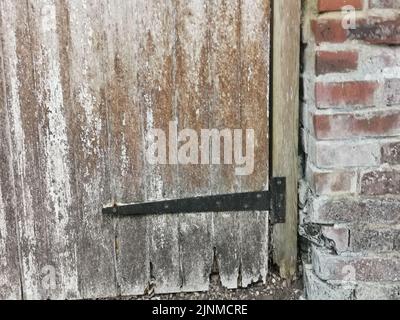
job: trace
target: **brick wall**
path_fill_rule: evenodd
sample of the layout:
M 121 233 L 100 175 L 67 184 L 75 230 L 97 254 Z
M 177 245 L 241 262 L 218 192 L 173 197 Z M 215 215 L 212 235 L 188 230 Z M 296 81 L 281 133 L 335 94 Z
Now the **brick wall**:
M 400 299 L 400 42 L 400 0 L 305 0 L 304 26 L 302 130 L 305 159 L 304 181 L 301 190 L 301 224 L 300 231 L 303 241 L 305 283 L 307 298 L 366 299 L 373 298 Z M 352 21 L 352 14 L 342 12 L 341 7 L 352 5 L 357 10 Z M 355 28 L 350 30 L 348 22 L 356 22 Z

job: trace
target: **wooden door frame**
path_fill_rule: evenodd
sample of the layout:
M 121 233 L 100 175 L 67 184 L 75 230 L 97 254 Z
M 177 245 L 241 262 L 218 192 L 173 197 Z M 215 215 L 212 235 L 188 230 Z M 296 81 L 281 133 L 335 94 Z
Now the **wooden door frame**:
M 298 192 L 299 158 L 298 154 L 299 138 L 299 94 L 300 72 L 301 18 L 301 0 L 272 0 L 272 49 L 271 122 L 272 126 L 271 133 L 271 155 L 272 167 L 271 174 L 275 177 L 287 177 L 287 206 L 286 223 L 274 226 L 272 235 L 273 261 L 279 268 L 282 278 L 291 279 L 296 275 L 298 252 L 297 248 L 298 228 Z

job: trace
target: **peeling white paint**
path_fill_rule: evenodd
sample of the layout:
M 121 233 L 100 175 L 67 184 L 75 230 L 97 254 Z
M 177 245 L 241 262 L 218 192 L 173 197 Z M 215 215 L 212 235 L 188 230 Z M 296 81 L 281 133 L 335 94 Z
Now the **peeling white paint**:
M 56 219 L 54 229 L 54 249 L 59 261 L 58 265 L 63 294 L 76 294 L 78 290 L 78 279 L 76 261 L 72 253 L 75 252 L 76 242 L 71 248 L 71 243 L 76 239 L 71 239 L 72 235 L 69 230 L 72 200 L 70 178 L 70 171 L 68 157 L 69 151 L 66 121 L 64 115 L 63 94 L 61 80 L 58 43 L 56 12 L 56 5 L 54 0 L 48 0 L 41 3 L 40 30 L 39 34 L 42 44 L 37 64 L 38 70 L 42 70 L 38 91 L 38 103 L 47 110 L 48 127 L 45 137 L 45 147 L 47 194 L 49 200 L 47 204 L 49 212 L 53 212 Z
M 88 57 L 93 57 L 93 52 L 95 49 L 95 33 L 92 26 L 88 22 L 87 15 L 90 11 L 87 1 L 69 1 L 71 24 L 70 24 L 73 48 L 75 53 L 73 61 L 73 67 L 72 69 L 75 74 L 76 79 L 86 79 L 86 81 L 82 81 L 78 91 L 78 99 L 80 104 L 83 109 L 85 116 L 84 120 L 87 125 L 85 127 L 85 132 L 81 133 L 81 141 L 88 156 L 98 155 L 101 151 L 98 147 L 102 129 L 102 123 L 97 114 L 96 109 L 100 103 L 96 96 L 96 92 L 92 92 L 89 79 L 95 81 L 103 75 L 93 75 L 90 67 L 94 62 L 100 64 L 102 61 L 88 61 Z
M 6 240 L 8 235 L 6 218 L 5 205 L 3 201 L 3 198 L 2 189 L 0 185 L 0 270 L 6 267 L 7 265 L 6 244 Z M 3 284 L 1 283 L 5 281 L 5 278 L 2 282 L 2 276 L 0 274 L 0 288 Z
M 156 168 L 149 168 L 147 165 L 147 171 L 146 175 L 148 179 L 147 183 L 148 185 L 148 200 L 152 200 L 163 199 L 163 195 L 164 185 L 163 180 L 160 174 Z M 152 103 L 151 98 L 147 94 L 145 97 L 146 105 L 150 106 L 146 109 L 146 141 L 154 141 L 153 129 L 156 129 L 154 125 L 154 119 L 153 110 L 151 109 Z
M 212 57 L 209 51 L 210 69 L 214 67 L 215 60 L 228 58 L 223 55 L 238 47 L 238 39 L 229 35 L 236 34 L 238 26 L 231 21 L 238 18 L 238 2 L 227 2 L 228 16 L 220 10 L 218 19 L 207 15 L 217 8 L 213 2 L 209 7 L 202 0 L 182 1 L 178 3 L 183 11 L 178 14 L 173 4 L 147 1 L 135 1 L 125 6 L 124 0 L 111 0 L 104 2 L 85 0 L 67 0 L 71 41 L 69 49 L 69 64 L 72 106 L 64 106 L 60 56 L 56 8 L 60 3 L 55 0 L 29 1 L 29 6 L 18 6 L 29 10 L 34 42 L 35 94 L 41 107 L 33 106 L 34 112 L 40 111 L 38 128 L 41 135 L 32 139 L 38 146 L 25 145 L 32 137 L 23 131 L 27 123 L 22 123 L 21 114 L 26 117 L 26 105 L 20 106 L 20 89 L 24 79 L 19 79 L 18 71 L 21 67 L 17 57 L 16 28 L 21 26 L 21 16 L 16 22 L 15 1 L 0 0 L 1 8 L 6 10 L 8 22 L 5 27 L 4 36 L 9 93 L 8 99 L 17 185 L 22 184 L 20 216 L 18 227 L 24 247 L 23 260 L 23 284 L 26 298 L 41 298 L 43 294 L 40 283 L 43 254 L 56 261 L 57 283 L 63 286 L 52 298 L 61 298 L 79 291 L 84 296 L 113 295 L 115 278 L 113 273 L 116 243 L 112 227 L 108 226 L 99 209 L 104 203 L 104 190 L 108 190 L 108 170 L 129 176 L 138 157 L 129 143 L 138 138 L 141 144 L 160 123 L 164 115 L 156 108 L 161 108 L 153 94 L 162 96 L 170 84 L 163 83 L 169 76 L 166 64 L 172 62 L 172 71 L 176 72 L 176 31 L 180 33 L 185 64 L 185 81 L 189 81 L 191 90 L 200 93 L 199 73 L 202 68 L 202 44 L 217 47 L 219 40 L 223 48 Z M 152 261 L 157 281 L 156 291 L 182 290 L 181 272 L 185 257 L 181 257 L 179 242 L 181 238 L 178 217 L 161 216 L 138 222 L 143 226 L 145 258 L 139 263 Z M 128 88 L 135 110 L 127 110 L 122 119 L 122 125 L 126 132 L 115 134 L 120 152 L 116 152 L 118 169 L 105 167 L 111 163 L 106 136 L 106 105 L 103 94 L 113 80 L 114 59 L 117 51 L 127 68 L 132 68 L 132 86 L 138 78 L 144 79 L 139 90 Z M 170 196 L 174 189 L 170 184 L 170 172 L 161 167 L 145 166 L 140 173 L 145 177 L 146 200 L 159 200 Z M 259 46 L 259 33 L 264 13 L 255 2 L 244 1 L 244 13 L 246 40 L 255 40 Z M 196 272 L 205 274 L 211 255 L 205 250 L 198 254 L 200 261 L 185 281 L 186 288 L 197 286 L 206 288 L 208 277 L 198 280 Z M 209 229 L 207 218 L 194 216 L 181 224 L 181 232 L 203 232 L 205 241 L 210 229 L 214 230 L 214 219 Z M 33 167 L 30 155 L 37 149 L 44 182 L 41 191 L 29 186 Z M 138 125 L 141 137 L 129 137 L 131 118 L 140 107 L 144 111 Z M 44 213 L 33 207 L 39 200 L 31 196 L 43 195 Z M 254 81 L 256 65 L 248 66 L 248 81 Z M 237 286 L 237 277 L 235 269 L 230 276 L 225 275 L 233 287 Z M 223 224 L 220 230 L 231 237 L 236 231 Z M 219 35 L 207 40 L 210 28 L 217 27 Z M 266 272 L 267 265 L 262 265 L 259 270 L 248 268 L 257 275 Z M 226 257 L 228 263 L 236 263 L 241 258 L 235 253 L 235 257 Z M 176 18 L 182 18 L 183 29 L 175 29 Z M 198 119 L 202 119 L 202 105 L 194 110 Z M 227 98 L 237 94 L 225 89 L 222 94 Z M 4 223 L 1 216 L 3 206 L 0 189 L 0 224 Z M 125 231 L 127 236 L 137 226 L 133 223 Z M 66 118 L 66 113 L 76 115 L 71 124 Z M 78 174 L 74 186 L 70 175 L 77 170 Z M 76 160 L 74 164 L 68 163 L 73 153 Z M 173 93 L 174 108 L 179 97 Z M 68 138 L 70 124 L 74 136 Z M 250 273 L 244 283 L 255 277 Z M 78 143 L 70 147 L 68 139 Z M 211 19 L 216 19 L 213 26 L 208 25 Z M 73 194 L 78 185 L 80 195 Z M 194 245 L 188 239 L 188 250 Z M 1 236 L 6 230 L 0 225 Z M 225 222 L 233 218 L 228 213 Z M 105 31 L 104 22 L 111 29 Z M 222 116 L 230 114 L 224 109 Z M 227 243 L 226 248 L 237 244 Z M 147 48 L 151 39 L 152 49 Z M 36 216 L 45 221 L 36 221 Z M 148 264 L 143 266 L 147 273 Z M 79 289 L 77 281 L 79 269 Z
M 265 19 L 265 1 L 243 0 L 242 3 L 242 23 L 241 25 L 242 29 L 242 33 L 246 35 L 244 41 L 247 42 L 247 41 L 251 42 L 253 41 L 258 42 L 260 38 L 260 31 L 261 31 L 260 27 L 264 24 L 269 23 Z
M 128 151 L 127 147 L 128 141 L 127 143 L 126 138 L 124 132 L 122 132 L 122 138 L 120 154 L 121 169 L 121 173 L 122 177 L 126 177 L 128 174 L 130 159 L 128 155 Z M 123 114 L 122 118 L 123 118 L 122 122 L 122 126 L 125 127 L 127 123 L 126 118 L 126 114 Z
M 7 12 L 7 15 L 3 15 L 3 24 L 4 32 L 2 33 L 4 44 L 3 48 L 4 52 L 4 61 L 6 77 L 9 79 L 9 89 L 7 98 L 7 102 L 9 113 L 10 129 L 12 134 L 13 154 L 13 160 L 16 164 L 16 175 L 19 179 L 21 195 L 20 193 L 21 204 L 20 215 L 17 227 L 19 228 L 22 242 L 29 245 L 31 250 L 27 256 L 23 256 L 21 262 L 24 273 L 24 287 L 27 288 L 25 293 L 27 297 L 38 297 L 37 287 L 35 278 L 38 273 L 34 259 L 34 251 L 37 244 L 35 231 L 34 227 L 35 223 L 32 216 L 33 208 L 32 204 L 33 202 L 30 188 L 25 183 L 25 177 L 29 174 L 29 170 L 26 166 L 25 135 L 22 124 L 20 97 L 19 91 L 21 86 L 18 74 L 18 64 L 16 32 L 18 23 L 16 20 L 17 14 L 15 1 L 1 1 L 3 12 Z

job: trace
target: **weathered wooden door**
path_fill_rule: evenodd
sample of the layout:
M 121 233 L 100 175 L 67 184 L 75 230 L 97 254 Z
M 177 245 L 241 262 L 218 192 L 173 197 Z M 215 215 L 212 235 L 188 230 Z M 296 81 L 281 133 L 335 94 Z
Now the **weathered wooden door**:
M 213 266 L 217 266 L 224 286 L 234 288 L 265 280 L 268 269 L 268 213 L 213 213 L 126 218 L 103 216 L 102 207 L 115 203 L 135 203 L 144 201 L 236 192 L 263 190 L 268 187 L 268 112 L 269 92 L 270 0 L 0 0 L 0 160 L 0 298 L 81 298 L 144 294 L 146 289 L 154 288 L 156 293 L 207 290 Z M 237 165 L 229 161 L 207 165 L 170 161 L 165 164 L 151 164 L 146 159 L 146 152 L 155 128 L 169 132 L 171 124 L 177 124 L 177 130 L 190 129 L 200 134 L 202 129 L 235 130 L 253 129 L 255 134 L 254 169 L 247 175 L 237 175 Z M 178 137 L 169 137 L 168 155 L 172 152 L 171 143 Z

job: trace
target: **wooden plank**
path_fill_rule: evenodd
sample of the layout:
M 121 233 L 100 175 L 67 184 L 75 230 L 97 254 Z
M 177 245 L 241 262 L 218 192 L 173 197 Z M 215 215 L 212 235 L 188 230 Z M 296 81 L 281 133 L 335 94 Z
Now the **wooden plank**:
M 208 129 L 211 103 L 210 98 L 212 91 L 212 82 L 210 72 L 211 65 L 210 60 L 211 56 L 210 47 L 210 3 L 203 0 L 178 0 L 176 6 L 177 43 L 176 48 L 176 90 L 178 131 L 187 129 L 194 130 L 198 144 L 202 129 Z M 180 264 L 182 268 L 182 291 L 190 292 L 199 291 L 207 291 L 209 287 L 209 278 L 211 273 L 213 260 L 213 246 L 211 237 L 212 223 L 212 213 L 184 215 L 180 216 Z M 206 195 L 210 193 L 210 167 L 201 165 L 199 153 L 195 158 L 197 150 L 191 150 L 193 156 L 192 162 L 185 165 L 179 166 L 179 198 Z M 180 141 L 180 147 L 189 141 Z
M 43 198 L 34 211 L 44 214 L 43 226 L 46 230 L 46 236 L 43 240 L 47 247 L 47 257 L 37 257 L 42 267 L 42 273 L 55 271 L 56 285 L 52 288 L 46 289 L 48 297 L 55 299 L 78 298 L 78 276 L 75 238 L 77 230 L 76 219 L 77 213 L 76 200 L 73 196 L 75 186 L 71 178 L 71 169 L 74 163 L 69 147 L 67 124 L 62 85 L 59 40 L 57 29 L 57 9 L 55 1 L 50 0 L 46 1 L 27 1 L 29 36 L 31 41 L 30 52 L 32 60 L 23 66 L 33 73 L 33 81 L 30 85 L 37 105 L 25 105 L 23 112 L 26 112 L 26 120 L 34 130 L 30 136 L 30 142 L 26 141 L 25 146 L 36 145 L 36 161 L 32 169 L 38 171 L 40 175 L 39 179 L 34 181 L 30 185 L 33 197 L 36 193 Z M 37 110 L 37 117 L 35 122 L 28 118 L 32 107 Z M 42 236 L 36 235 L 36 239 Z
M 1 147 L 7 157 L 0 166 L 0 252 L 6 252 L 0 261 L 0 268 L 12 269 L 4 282 L 0 276 L 0 296 L 19 297 L 22 287 L 24 297 L 32 299 L 92 298 L 142 294 L 154 288 L 156 293 L 208 290 L 214 246 L 222 284 L 232 289 L 265 279 L 267 270 L 268 236 L 267 213 L 244 215 L 232 213 L 116 219 L 101 216 L 102 205 L 201 195 L 260 190 L 267 186 L 268 53 L 269 29 L 268 0 L 257 2 L 246 0 L 229 1 L 179 0 L 174 2 L 119 0 L 67 0 L 19 1 L 0 0 L 4 67 L 3 86 L 7 93 L 7 106 L 0 115 L 9 119 L 9 128 L 3 127 Z M 177 121 L 180 129 L 189 128 L 199 132 L 202 128 L 228 129 L 256 127 L 257 142 L 255 172 L 248 177 L 238 178 L 235 174 L 236 165 L 199 166 L 153 165 L 143 159 L 154 129 L 162 129 L 168 134 L 170 121 Z M 16 243 L 20 243 L 22 283 L 18 282 L 20 276 Z M 55 270 L 55 288 L 48 287 L 48 274 Z M 4 194 L 4 188 L 15 191 Z
M 240 128 L 240 24 L 241 16 L 239 0 L 232 1 L 216 0 L 213 4 L 211 14 L 213 18 L 212 23 L 213 28 L 212 43 L 212 68 L 213 90 L 210 127 L 218 130 Z M 238 213 L 216 213 L 213 217 L 213 239 L 222 284 L 228 288 L 237 288 L 240 276 L 240 243 Z M 212 169 L 212 194 L 232 193 L 240 191 L 239 181 L 235 173 L 235 165 L 215 165 Z
M 301 1 L 296 0 L 288 1 L 274 1 L 273 10 L 273 89 L 272 93 L 273 105 L 273 149 L 272 153 L 273 161 L 273 175 L 286 177 L 288 190 L 287 197 L 287 220 L 285 224 L 274 226 L 273 235 L 273 249 L 274 261 L 280 268 L 281 277 L 291 278 L 296 274 L 297 268 L 298 191 L 298 147 L 299 99 L 300 45 L 301 13 Z
M 110 189 L 108 119 L 105 90 L 106 86 L 105 68 L 106 54 L 106 42 L 104 30 L 105 2 L 93 0 L 73 0 L 65 2 L 69 18 L 70 37 L 69 44 L 69 64 L 71 84 L 71 96 L 73 100 L 72 111 L 75 120 L 69 124 L 74 134 L 71 141 L 71 148 L 75 151 L 77 183 L 80 210 L 78 244 L 77 250 L 80 291 L 82 298 L 112 297 L 117 295 L 115 264 L 115 239 L 113 223 L 110 218 L 102 216 L 102 206 L 108 203 L 112 197 Z
M 142 172 L 144 165 L 143 152 L 145 148 L 143 138 L 142 125 L 140 117 L 140 99 L 138 87 L 138 77 L 140 66 L 138 62 L 139 54 L 139 46 L 146 41 L 146 36 L 140 29 L 140 17 L 138 13 L 137 2 L 130 0 L 108 0 L 107 5 L 105 28 L 107 35 L 107 103 L 109 112 L 111 176 L 112 193 L 113 201 L 117 203 L 132 203 L 144 201 L 144 179 Z M 147 233 L 147 217 L 142 217 L 116 218 L 116 253 L 118 282 L 122 296 L 143 294 L 150 281 L 150 274 Z
M 169 131 L 169 121 L 175 120 L 176 112 L 174 105 L 174 38 L 175 32 L 174 9 L 173 2 L 152 0 L 152 1 L 137 1 L 137 10 L 140 14 L 138 26 L 142 36 L 139 38 L 140 52 L 137 63 L 140 67 L 138 75 L 140 104 L 142 112 L 141 116 L 144 122 L 143 127 L 146 146 L 154 141 L 152 129 L 162 129 L 167 135 Z M 173 215 L 149 217 L 148 222 L 151 280 L 156 293 L 167 293 L 180 291 L 181 285 L 181 274 L 179 264 L 179 250 L 178 217 Z M 156 200 L 170 198 L 176 198 L 177 173 L 176 166 L 166 165 L 154 165 L 146 161 L 144 171 L 146 196 L 146 200 Z
M 3 43 L 4 39 L 0 38 L 0 121 L 2 125 L 0 128 L 0 299 L 5 300 L 17 300 L 22 298 L 20 278 L 19 241 L 16 227 L 18 210 L 17 212 L 13 165 L 13 153 L 11 147 L 11 137 L 7 111 L 8 107 L 8 100 L 6 94 L 6 81 L 4 71 Z M 0 29 L 4 29 L 2 16 L 4 12 L 3 2 L 0 2 Z
M 241 89 L 240 103 L 241 107 L 241 129 L 246 130 L 254 130 L 254 167 L 251 171 L 251 164 L 246 173 L 240 180 L 241 192 L 248 192 L 268 189 L 269 169 L 269 77 L 269 71 L 270 59 L 269 55 L 270 41 L 269 25 L 270 21 L 270 0 L 259 1 L 247 0 L 241 0 L 241 75 L 240 79 Z M 246 287 L 254 283 L 266 280 L 268 269 L 268 249 L 269 224 L 267 212 L 254 212 L 249 214 L 239 216 L 241 243 L 241 286 Z M 245 152 L 248 145 L 244 144 L 242 148 Z M 249 138 L 248 143 L 252 143 Z
M 10 130 L 12 134 L 12 148 L 14 152 L 15 191 L 18 196 L 16 205 L 19 209 L 18 229 L 20 237 L 22 279 L 23 297 L 29 299 L 44 299 L 50 297 L 60 297 L 63 280 L 57 269 L 57 258 L 51 251 L 50 246 L 53 242 L 55 236 L 47 222 L 53 208 L 51 195 L 47 192 L 48 184 L 46 177 L 50 157 L 46 148 L 46 134 L 41 128 L 48 128 L 44 123 L 44 105 L 38 101 L 32 58 L 33 40 L 29 26 L 27 2 L 2 1 L 2 15 L 4 30 L 3 34 L 5 63 L 5 74 L 9 108 Z M 53 270 L 53 277 L 44 282 L 42 271 Z M 63 200 L 67 201 L 68 196 L 62 195 Z
M 23 272 L 21 286 L 24 291 L 22 296 L 33 299 L 41 297 L 39 276 L 41 268 L 37 259 L 46 250 L 42 239 L 36 239 L 36 231 L 43 235 L 45 231 L 42 227 L 43 216 L 41 212 L 35 215 L 34 204 L 34 199 L 30 193 L 29 182 L 38 178 L 39 173 L 31 168 L 35 155 L 33 149 L 36 145 L 31 143 L 31 151 L 25 148 L 25 142 L 30 139 L 30 131 L 23 127 L 24 120 L 23 107 L 34 105 L 35 100 L 32 96 L 31 87 L 33 82 L 31 70 L 24 66 L 31 65 L 30 42 L 27 25 L 26 3 L 2 0 L 1 5 L 2 33 L 4 64 L 8 105 L 8 113 L 11 138 L 11 145 L 14 160 L 13 169 L 15 176 L 15 193 L 20 195 L 16 200 L 16 205 L 19 209 L 18 228 L 20 236 L 21 258 L 21 268 Z M 36 119 L 36 110 L 30 109 L 32 121 Z

